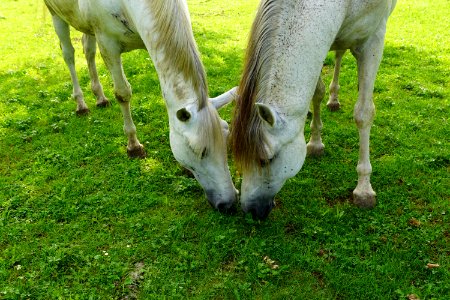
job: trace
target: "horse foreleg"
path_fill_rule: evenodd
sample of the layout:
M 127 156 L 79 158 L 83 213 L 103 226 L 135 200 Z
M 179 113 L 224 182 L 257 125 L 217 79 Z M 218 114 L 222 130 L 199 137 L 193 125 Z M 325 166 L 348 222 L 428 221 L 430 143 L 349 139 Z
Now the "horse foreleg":
M 89 109 L 85 103 L 83 95 L 78 79 L 75 67 L 74 48 L 71 42 L 70 35 L 70 29 L 68 24 L 56 15 L 52 15 L 52 19 L 55 31 L 60 41 L 60 43 L 64 60 L 69 69 L 73 85 L 73 92 L 72 96 L 75 100 L 77 104 L 77 109 L 76 111 L 78 115 L 83 115 L 89 113 Z
M 132 119 L 130 107 L 130 102 L 132 94 L 131 87 L 127 80 L 123 70 L 121 59 L 120 46 L 114 41 L 97 36 L 100 51 L 104 61 L 112 76 L 114 84 L 115 97 L 119 104 L 121 109 L 124 121 L 124 131 L 128 139 L 127 148 L 128 156 L 134 158 L 142 158 L 146 155 L 143 147 L 137 138 L 135 126 Z
M 338 98 L 338 93 L 340 88 L 339 83 L 339 79 L 340 69 L 342 61 L 342 59 L 346 51 L 347 50 L 337 50 L 335 53 L 335 64 L 333 78 L 329 88 L 330 90 L 330 94 L 329 99 L 327 103 L 327 107 L 332 111 L 336 111 L 340 109 L 340 104 Z
M 96 53 L 96 41 L 95 36 L 89 35 L 84 33 L 82 37 L 83 48 L 87 63 L 91 81 L 91 88 L 95 96 L 97 101 L 96 103 L 97 107 L 104 107 L 109 106 L 110 103 L 104 94 L 102 85 L 100 83 L 97 71 L 95 59 Z
M 369 146 L 370 132 L 375 113 L 375 108 L 373 100 L 373 92 L 376 75 L 381 61 L 384 44 L 384 37 L 385 27 L 383 27 L 360 47 L 354 50 L 353 54 L 357 60 L 358 68 L 359 93 L 357 102 L 354 109 L 354 118 L 358 128 L 360 141 L 358 166 L 357 164 L 358 182 L 357 186 L 353 192 L 354 202 L 357 206 L 364 208 L 371 208 L 375 206 L 376 202 L 376 194 L 372 188 L 370 181 L 370 176 L 372 172 L 372 167 L 370 161 Z
M 307 154 L 314 156 L 319 156 L 323 154 L 324 150 L 324 145 L 321 138 L 322 123 L 320 115 L 320 105 L 322 101 L 325 94 L 325 87 L 323 82 L 320 76 L 316 86 L 314 95 L 312 100 L 313 104 L 313 114 L 311 123 L 310 128 L 311 126 L 311 135 L 310 140 L 307 145 Z

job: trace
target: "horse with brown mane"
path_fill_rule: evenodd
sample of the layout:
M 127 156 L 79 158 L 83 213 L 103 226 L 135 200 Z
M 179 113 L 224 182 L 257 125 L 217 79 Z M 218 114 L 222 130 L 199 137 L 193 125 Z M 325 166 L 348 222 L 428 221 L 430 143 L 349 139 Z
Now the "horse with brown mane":
M 357 167 L 358 183 L 353 193 L 355 203 L 362 207 L 373 207 L 375 203 L 375 194 L 369 181 L 372 169 L 369 158 L 369 137 L 375 111 L 372 97 L 376 74 L 382 57 L 387 20 L 395 5 L 397 0 L 262 0 L 251 31 L 243 75 L 239 86 L 238 97 L 232 129 L 232 141 L 235 160 L 242 171 L 241 204 L 244 211 L 252 213 L 255 218 L 265 219 L 274 205 L 274 196 L 282 187 L 286 180 L 296 175 L 302 167 L 306 154 L 321 154 L 325 150 L 321 138 L 320 104 L 324 95 L 324 85 L 320 77 L 323 62 L 329 50 L 337 51 L 339 67 L 340 59 L 346 49 L 350 49 L 357 61 L 358 69 L 359 95 L 354 111 L 354 116 L 359 132 L 360 141 L 359 160 Z M 310 142 L 306 144 L 304 136 L 304 127 L 311 100 L 313 104 L 313 116 Z M 330 99 L 331 109 L 338 107 L 337 100 Z

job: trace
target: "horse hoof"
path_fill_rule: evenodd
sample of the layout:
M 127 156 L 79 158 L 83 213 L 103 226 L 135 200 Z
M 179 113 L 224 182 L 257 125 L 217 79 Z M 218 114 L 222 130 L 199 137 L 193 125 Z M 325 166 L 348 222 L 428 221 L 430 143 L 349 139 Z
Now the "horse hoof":
M 362 209 L 371 209 L 375 207 L 376 203 L 376 197 L 375 193 L 368 193 L 360 195 L 354 192 L 353 195 L 353 203 L 357 206 Z
M 107 100 L 106 99 L 96 104 L 97 107 L 99 108 L 103 108 L 111 106 L 111 103 Z
M 143 147 L 144 146 L 142 146 L 132 149 L 127 149 L 128 156 L 131 158 L 139 158 L 141 159 L 146 157 L 146 153 Z
M 340 103 L 336 101 L 337 102 L 328 102 L 327 105 L 328 109 L 333 112 L 336 111 L 338 111 L 340 108 Z
M 325 148 L 324 144 L 320 143 L 321 144 L 316 144 L 308 143 L 307 146 L 307 154 L 308 156 L 317 157 L 322 156 L 324 153 L 324 148 Z
M 82 108 L 84 109 L 80 109 L 76 111 L 77 116 L 84 116 L 89 114 L 90 112 L 89 108 Z

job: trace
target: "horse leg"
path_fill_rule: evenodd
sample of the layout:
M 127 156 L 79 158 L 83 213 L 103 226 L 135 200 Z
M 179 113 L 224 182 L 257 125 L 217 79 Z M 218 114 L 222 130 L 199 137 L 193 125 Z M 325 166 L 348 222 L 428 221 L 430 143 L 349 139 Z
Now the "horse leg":
M 115 97 L 119 104 L 121 109 L 124 121 L 124 131 L 128 139 L 127 148 L 128 156 L 132 158 L 142 158 L 146 156 L 144 149 L 137 138 L 136 132 L 136 128 L 131 117 L 130 102 L 132 94 L 131 87 L 127 80 L 123 70 L 121 59 L 120 45 L 117 42 L 101 36 L 97 35 L 97 39 L 101 54 L 105 63 L 111 74 L 114 84 Z
M 320 76 L 316 86 L 314 95 L 312 100 L 313 104 L 313 112 L 312 119 L 310 127 L 311 127 L 311 135 L 310 140 L 307 145 L 307 154 L 313 156 L 319 156 L 323 154 L 324 150 L 324 145 L 321 138 L 322 123 L 320 115 L 320 105 L 322 101 L 325 94 L 325 86 Z
M 83 34 L 82 41 L 84 52 L 86 59 L 91 80 L 91 88 L 97 100 L 96 107 L 105 107 L 110 105 L 110 104 L 103 91 L 103 88 L 99 80 L 96 65 L 95 59 L 96 53 L 96 41 L 95 36 L 90 35 L 86 34 Z
M 358 128 L 360 141 L 358 166 L 357 164 L 358 181 L 357 185 L 353 193 L 354 203 L 361 208 L 371 208 L 375 206 L 376 202 L 376 194 L 372 188 L 370 181 L 370 176 L 372 172 L 372 168 L 370 163 L 369 146 L 370 132 L 375 113 L 375 108 L 373 100 L 373 91 L 376 76 L 382 57 L 384 42 L 385 25 L 359 48 L 352 50 L 353 54 L 357 60 L 358 70 L 359 93 L 357 102 L 354 109 L 354 118 Z
M 336 111 L 340 109 L 340 104 L 338 98 L 338 93 L 340 88 L 339 83 L 339 78 L 340 70 L 342 59 L 346 51 L 347 50 L 337 50 L 335 53 L 335 64 L 333 78 L 329 88 L 330 90 L 330 94 L 329 99 L 327 103 L 327 107 L 328 107 L 330 111 Z
M 68 24 L 56 15 L 52 15 L 53 24 L 54 24 L 55 31 L 60 41 L 60 43 L 64 60 L 69 69 L 73 85 L 73 92 L 72 96 L 75 100 L 77 104 L 77 108 L 76 113 L 79 115 L 84 115 L 89 113 L 89 109 L 86 104 L 84 100 L 83 94 L 80 86 L 75 68 L 75 62 L 74 53 L 75 51 L 71 42 L 70 35 L 70 28 Z

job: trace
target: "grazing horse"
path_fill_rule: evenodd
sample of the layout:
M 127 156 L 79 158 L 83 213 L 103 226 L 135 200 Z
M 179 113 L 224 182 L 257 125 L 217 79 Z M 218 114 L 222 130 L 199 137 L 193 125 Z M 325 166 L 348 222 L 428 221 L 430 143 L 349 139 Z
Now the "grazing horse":
M 338 51 L 338 55 L 343 55 L 345 49 L 350 49 L 358 64 L 359 95 L 354 111 L 354 116 L 359 132 L 360 141 L 359 160 L 357 167 L 358 183 L 353 193 L 355 203 L 362 207 L 373 207 L 375 203 L 375 194 L 370 183 L 371 165 L 369 159 L 369 134 L 374 116 L 373 91 L 376 74 L 382 57 L 387 20 L 395 5 L 396 0 L 262 0 L 252 27 L 248 45 L 244 72 L 239 86 L 238 95 L 232 129 L 232 141 L 235 160 L 242 172 L 241 203 L 244 212 L 251 212 L 254 218 L 265 219 L 274 205 L 274 196 L 282 187 L 286 180 L 294 176 L 302 167 L 306 154 L 321 154 L 324 149 L 321 139 L 320 103 L 324 95 L 324 85 L 320 77 L 323 64 L 329 50 Z M 311 137 L 307 146 L 304 136 L 304 127 L 311 99 L 313 103 L 313 117 L 311 125 Z
M 74 51 L 70 38 L 70 26 L 84 33 L 82 40 L 91 79 L 91 85 L 99 106 L 104 106 L 108 103 L 98 79 L 95 63 L 96 42 L 98 44 L 102 57 L 113 78 L 115 97 L 120 105 L 124 120 L 124 130 L 128 140 L 127 150 L 130 157 L 145 157 L 145 152 L 136 135 L 136 129 L 130 112 L 131 88 L 125 76 L 121 61 L 121 54 L 136 49 L 147 49 L 153 61 L 158 74 L 169 117 L 171 149 L 178 162 L 193 173 L 205 191 L 207 197 L 212 206 L 222 211 L 228 210 L 236 199 L 237 192 L 232 182 L 227 162 L 226 143 L 228 132 L 228 125 L 218 116 L 217 109 L 233 99 L 233 90 L 215 99 L 208 99 L 206 76 L 193 35 L 188 8 L 185 0 L 138 0 L 134 1 L 118 0 L 43 0 L 51 13 L 55 30 L 60 40 L 64 59 L 69 68 L 73 83 L 73 95 L 77 102 L 77 112 L 81 114 L 88 112 L 77 78 L 74 65 Z

